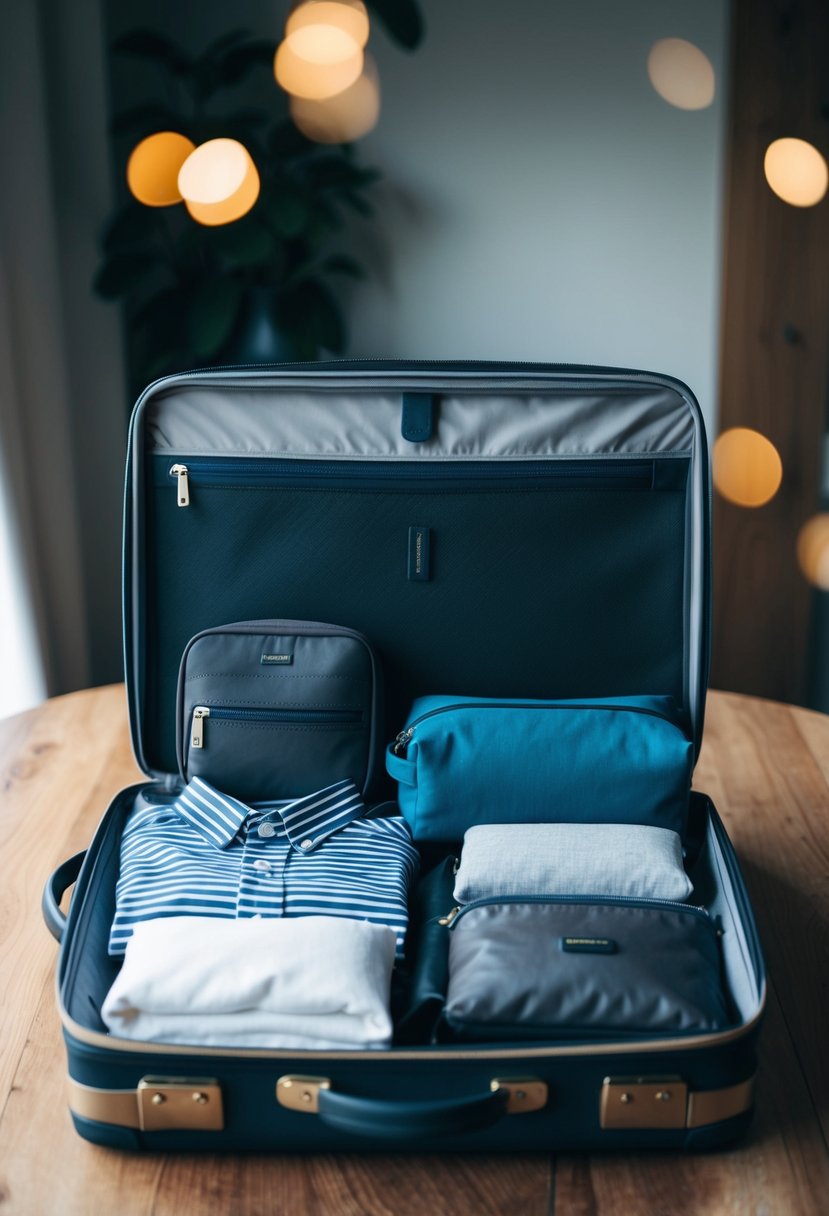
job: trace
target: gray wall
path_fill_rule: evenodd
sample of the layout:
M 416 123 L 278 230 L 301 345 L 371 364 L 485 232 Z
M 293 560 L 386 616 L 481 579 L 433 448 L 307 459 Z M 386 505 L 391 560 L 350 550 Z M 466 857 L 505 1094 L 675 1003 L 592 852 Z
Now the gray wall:
M 566 4 L 532 0 L 510 5 L 490 0 L 422 0 L 428 37 L 414 56 L 400 50 L 375 26 L 369 47 L 379 63 L 383 94 L 380 126 L 360 144 L 362 157 L 384 170 L 376 222 L 354 225 L 353 237 L 373 266 L 374 277 L 348 294 L 352 355 L 542 359 L 618 364 L 666 370 L 690 382 L 710 418 L 714 417 L 719 299 L 724 95 L 728 4 L 723 0 L 579 0 Z M 109 0 L 113 33 L 144 24 L 166 30 L 196 48 L 233 25 L 276 36 L 289 5 L 268 0 L 237 0 L 232 9 L 185 0 L 169 5 L 143 0 Z M 646 75 L 646 58 L 653 41 L 666 36 L 685 37 L 700 46 L 713 62 L 719 86 L 714 106 L 702 112 L 680 112 L 655 95 Z M 118 76 L 126 101 L 141 79 L 122 63 Z
M 666 370 L 690 382 L 712 418 L 715 403 L 722 205 L 723 93 L 727 5 L 711 0 L 589 0 L 565 5 L 533 0 L 513 5 L 465 2 L 427 4 L 429 36 L 421 52 L 406 60 L 375 37 L 384 92 L 381 125 L 363 144 L 366 156 L 385 170 L 390 184 L 381 227 L 390 257 L 389 281 L 356 297 L 352 317 L 354 353 L 539 359 L 627 365 Z M 656 38 L 686 36 L 708 53 L 720 85 L 713 108 L 691 114 L 669 106 L 653 91 L 646 74 L 646 56 Z

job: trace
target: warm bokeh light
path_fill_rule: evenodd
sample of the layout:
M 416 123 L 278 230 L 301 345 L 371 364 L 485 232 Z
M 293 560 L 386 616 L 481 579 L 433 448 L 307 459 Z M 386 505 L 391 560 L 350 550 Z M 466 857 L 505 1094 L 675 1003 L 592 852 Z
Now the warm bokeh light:
M 335 96 L 351 86 L 360 77 L 363 67 L 364 57 L 362 49 L 353 43 L 351 57 L 332 63 L 314 63 L 297 55 L 290 42 L 286 40 L 277 49 L 274 64 L 274 74 L 279 85 L 289 94 L 312 100 L 322 100 Z
M 377 123 L 380 110 L 380 98 L 379 77 L 374 60 L 366 54 L 363 73 L 355 83 L 337 96 L 321 101 L 292 97 L 290 103 L 291 116 L 299 130 L 309 139 L 324 144 L 335 144 L 352 142 L 366 135 Z
M 814 516 L 803 525 L 797 538 L 797 555 L 799 564 L 806 579 L 822 590 L 829 591 L 829 513 L 823 513 Z
M 723 432 L 716 440 L 713 451 L 713 477 L 716 488 L 723 498 L 742 507 L 759 507 L 770 501 L 777 492 L 782 480 L 782 461 L 774 445 L 759 432 L 747 428 L 737 427 Z
M 137 200 L 148 206 L 158 207 L 172 205 L 183 201 L 177 182 L 180 169 L 184 162 L 194 150 L 195 145 L 183 135 L 170 131 L 165 131 L 148 136 L 135 147 L 129 158 L 126 171 L 128 187 Z
M 684 110 L 698 110 L 711 106 L 715 95 L 715 73 L 710 60 L 697 46 L 685 40 L 677 38 L 665 38 L 655 43 L 649 53 L 647 64 L 648 75 L 655 90 L 669 104 Z
M 237 192 L 247 176 L 250 157 L 243 145 L 236 140 L 221 138 L 204 142 L 189 155 L 180 170 L 178 177 L 178 188 L 185 201 L 200 204 L 214 204 L 224 201 Z
M 238 190 L 228 198 L 213 204 L 201 204 L 185 200 L 185 207 L 193 219 L 206 226 L 215 226 L 230 223 L 239 219 L 250 211 L 258 199 L 260 188 L 259 174 L 252 160 L 250 160 L 246 177 Z
M 240 218 L 252 208 L 258 197 L 260 188 L 259 174 L 249 154 L 242 144 L 230 139 L 215 139 L 202 144 L 191 153 L 180 170 L 178 181 L 179 188 L 190 216 L 201 224 L 213 226 L 232 222 Z
M 297 41 L 297 34 L 312 27 L 328 27 L 341 32 L 347 36 L 360 48 L 365 47 L 369 34 L 369 19 L 363 0 L 306 0 L 291 13 L 286 21 L 285 34 L 296 52 L 305 58 L 316 60 L 316 55 L 303 49 L 310 45 L 313 51 L 313 34 L 310 39 L 303 37 Z
M 767 149 L 764 160 L 764 169 L 766 180 L 772 191 L 784 201 L 796 207 L 808 207 L 817 204 L 825 196 L 829 182 L 829 169 L 823 156 L 812 144 L 798 138 L 781 138 L 771 143 Z
M 314 25 L 305 27 L 285 39 L 291 49 L 299 58 L 315 64 L 335 64 L 351 58 L 358 44 L 345 32 L 329 25 Z

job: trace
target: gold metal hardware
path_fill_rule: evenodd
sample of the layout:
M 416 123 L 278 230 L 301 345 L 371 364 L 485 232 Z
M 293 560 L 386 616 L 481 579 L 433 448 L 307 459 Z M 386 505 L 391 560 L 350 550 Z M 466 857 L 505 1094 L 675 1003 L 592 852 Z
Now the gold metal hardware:
M 197 1078 L 145 1077 L 139 1081 L 136 1093 L 138 1110 L 138 1125 L 142 1131 L 179 1130 L 222 1130 L 224 1126 L 221 1088 L 215 1079 Z
M 710 1125 L 739 1115 L 751 1109 L 754 1097 L 754 1077 L 730 1087 L 713 1090 L 689 1091 L 686 1083 L 676 1076 L 664 1077 L 609 1077 L 604 1080 L 600 1098 L 600 1125 L 608 1129 L 658 1129 L 695 1128 Z
M 490 1083 L 491 1091 L 506 1090 L 509 1094 L 506 1110 L 507 1114 L 523 1114 L 542 1109 L 547 1104 L 548 1096 L 548 1087 L 546 1083 L 535 1078 L 495 1078 Z
M 180 464 L 174 464 L 169 471 L 171 476 L 177 477 L 177 504 L 180 508 L 189 506 L 189 490 L 188 469 L 186 465 Z
M 438 919 L 438 923 L 442 926 L 450 926 L 461 911 L 461 907 L 457 906 L 452 908 L 450 912 L 445 916 Z
M 329 1078 L 294 1075 L 286 1075 L 278 1079 L 276 1086 L 276 1096 L 278 1103 L 287 1109 L 309 1113 L 318 1113 L 319 1103 L 319 1094 L 321 1090 L 332 1088 Z
M 686 1127 L 688 1086 L 679 1076 L 635 1077 L 606 1077 L 603 1083 L 600 1100 L 600 1126 L 607 1129 L 673 1129 Z
M 69 1107 L 77 1117 L 96 1122 L 148 1131 L 172 1129 L 221 1130 L 224 1125 L 221 1089 L 216 1079 L 155 1077 L 144 1077 L 134 1089 L 107 1089 L 85 1085 L 70 1077 L 68 1083 Z M 754 1078 L 720 1089 L 688 1092 L 687 1083 L 673 1077 L 607 1077 L 603 1083 L 600 1102 L 600 1123 L 602 1128 L 696 1128 L 706 1126 L 743 1114 L 751 1108 L 754 1095 Z M 277 1082 L 276 1097 L 280 1104 L 289 1109 L 316 1113 L 320 1089 L 332 1086 L 328 1078 L 286 1075 Z M 503 1088 L 511 1091 L 508 1112 L 517 1113 L 540 1109 L 547 1103 L 547 1085 L 534 1078 L 497 1078 L 490 1083 L 493 1089 Z

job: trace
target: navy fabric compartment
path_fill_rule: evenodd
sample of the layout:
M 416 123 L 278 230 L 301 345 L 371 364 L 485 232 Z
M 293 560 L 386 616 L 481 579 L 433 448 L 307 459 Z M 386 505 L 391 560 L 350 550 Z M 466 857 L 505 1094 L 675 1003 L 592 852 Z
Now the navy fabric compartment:
M 398 781 L 398 801 L 416 839 L 456 840 L 476 824 L 539 823 L 633 823 L 666 828 L 684 834 L 693 765 L 693 744 L 680 723 L 679 712 L 671 697 L 636 697 L 590 701 L 519 701 L 431 696 L 416 700 L 406 726 L 386 752 L 387 772 Z
M 477 462 L 470 472 L 422 461 L 409 471 L 341 462 L 272 462 L 232 460 L 203 474 L 191 459 L 190 506 L 179 509 L 170 458 L 155 455 L 146 462 L 145 571 L 140 732 L 147 763 L 159 772 L 175 770 L 175 674 L 183 647 L 193 634 L 230 619 L 277 617 L 335 620 L 363 632 L 379 653 L 387 687 L 386 738 L 394 735 L 415 697 L 443 686 L 480 696 L 528 697 L 618 695 L 642 688 L 665 690 L 685 705 L 687 456 L 606 462 L 598 477 L 585 477 L 583 462 L 551 461 L 543 468 Z M 407 578 L 409 531 L 413 524 L 430 529 L 430 579 Z M 210 587 L 209 595 L 193 594 L 197 587 Z

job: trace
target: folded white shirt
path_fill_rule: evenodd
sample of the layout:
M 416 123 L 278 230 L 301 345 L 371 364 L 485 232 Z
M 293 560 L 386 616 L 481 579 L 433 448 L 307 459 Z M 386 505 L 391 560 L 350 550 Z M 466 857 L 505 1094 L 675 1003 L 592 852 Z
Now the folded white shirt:
M 386 926 L 336 917 L 306 916 L 287 919 L 255 918 L 234 921 L 207 917 L 176 917 L 138 922 L 127 946 L 123 965 L 104 1002 L 101 1017 L 114 1036 L 142 1041 L 221 1046 L 329 1050 L 388 1047 L 391 1041 L 390 988 L 396 940 L 394 931 Z
M 460 904 L 478 899 L 510 895 L 563 895 L 582 894 L 609 897 L 632 897 L 684 901 L 694 888 L 683 866 L 681 841 L 677 833 L 665 828 L 631 824 L 554 823 L 548 824 L 497 824 L 473 826 L 465 833 L 453 898 Z

